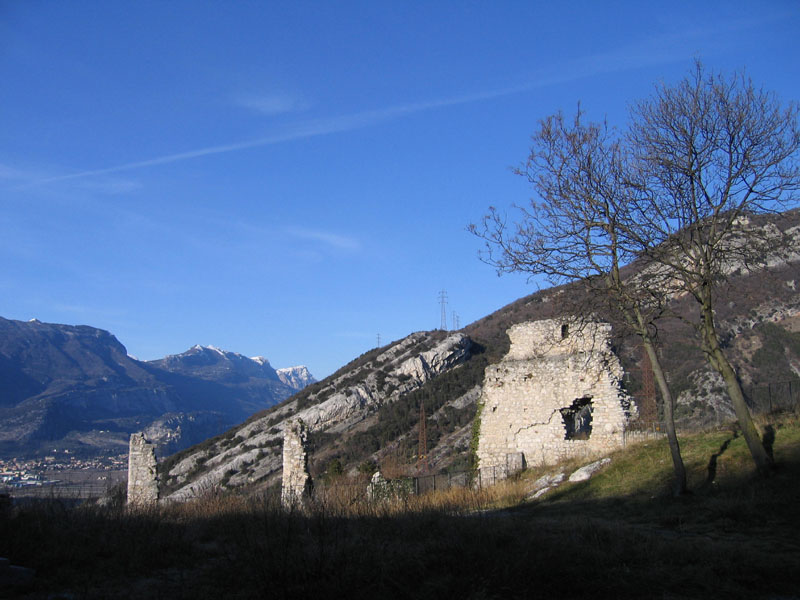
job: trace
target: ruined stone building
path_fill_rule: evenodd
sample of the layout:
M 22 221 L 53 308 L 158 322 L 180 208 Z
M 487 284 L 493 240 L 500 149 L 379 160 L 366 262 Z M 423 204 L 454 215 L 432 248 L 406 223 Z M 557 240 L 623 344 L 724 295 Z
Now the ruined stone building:
M 127 501 L 128 505 L 143 506 L 150 506 L 156 504 L 159 498 L 159 491 L 157 473 L 157 464 L 154 445 L 148 442 L 143 433 L 135 433 L 130 436 L 128 464 L 128 478 Z
M 480 468 L 508 472 L 525 465 L 553 464 L 565 458 L 604 453 L 624 444 L 624 432 L 634 406 L 620 385 L 623 374 L 621 364 L 609 345 L 611 325 L 597 322 L 577 324 L 556 320 L 520 323 L 507 330 L 512 346 L 500 363 L 487 366 L 481 400 L 482 404 L 478 456 Z
M 282 506 L 288 510 L 303 506 L 309 497 L 312 483 L 308 467 L 307 445 L 308 441 L 308 428 L 302 420 L 298 419 L 289 423 L 284 431 L 283 452 L 283 467 L 281 497 Z

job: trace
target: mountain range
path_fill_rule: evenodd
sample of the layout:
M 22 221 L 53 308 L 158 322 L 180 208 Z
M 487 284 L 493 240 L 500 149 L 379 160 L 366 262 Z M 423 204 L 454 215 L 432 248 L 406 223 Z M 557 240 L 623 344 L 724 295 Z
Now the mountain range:
M 84 457 L 126 452 L 129 433 L 146 429 L 157 442 L 162 456 L 217 434 L 254 413 L 282 401 L 315 380 L 304 366 L 275 370 L 264 357 L 251 358 L 212 347 L 195 346 L 183 353 L 152 361 L 140 361 L 128 355 L 125 347 L 109 332 L 92 327 L 9 320 L 0 317 L 0 457 L 33 457 L 66 451 Z

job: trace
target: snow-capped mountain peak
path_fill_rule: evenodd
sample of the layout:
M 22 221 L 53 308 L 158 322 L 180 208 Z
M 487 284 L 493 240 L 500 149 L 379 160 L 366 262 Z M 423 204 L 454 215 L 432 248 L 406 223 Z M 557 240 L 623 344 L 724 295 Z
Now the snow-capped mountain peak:
M 151 363 L 167 370 L 206 379 L 229 381 L 247 379 L 279 381 L 293 390 L 298 391 L 316 381 L 305 366 L 292 367 L 276 370 L 271 365 L 268 359 L 263 356 L 247 357 L 241 354 L 224 350 L 212 345 L 205 346 L 197 344 L 183 353 L 169 356 Z
M 309 385 L 317 381 L 309 371 L 307 367 L 303 365 L 299 366 L 277 369 L 276 372 L 280 380 L 287 385 L 298 390 L 300 390 Z

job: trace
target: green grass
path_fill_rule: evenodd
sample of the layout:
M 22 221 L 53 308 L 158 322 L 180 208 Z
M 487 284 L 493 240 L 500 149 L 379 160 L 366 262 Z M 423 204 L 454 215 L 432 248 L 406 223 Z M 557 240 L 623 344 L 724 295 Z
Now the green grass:
M 607 498 L 612 497 L 634 499 L 669 496 L 672 473 L 672 464 L 666 439 L 662 439 L 633 445 L 627 449 L 611 454 L 612 463 L 587 484 L 580 486 L 565 486 L 560 498 L 566 501 Z M 708 495 L 715 490 L 736 488 L 756 478 L 754 465 L 744 440 L 735 428 L 679 436 L 682 456 L 687 472 L 688 485 L 694 495 Z M 765 423 L 761 426 L 771 426 L 775 432 L 774 452 L 776 461 L 780 466 L 776 475 L 780 479 L 782 468 L 800 463 L 800 427 L 795 416 L 785 416 L 774 423 Z
M 74 598 L 227 598 L 302 598 L 313 597 L 382 598 L 758 598 L 797 597 L 798 584 L 800 472 L 800 426 L 794 417 L 775 422 L 774 452 L 779 468 L 771 478 L 757 478 L 742 440 L 729 430 L 681 437 L 692 494 L 676 499 L 669 496 L 670 462 L 665 442 L 658 441 L 634 445 L 613 455 L 611 464 L 586 483 L 564 484 L 537 502 L 523 500 L 535 477 L 555 469 L 539 469 L 487 491 L 457 490 L 372 504 L 353 485 L 329 494 L 306 513 L 283 514 L 272 499 L 213 494 L 196 502 L 137 512 L 90 506 L 71 508 L 59 501 L 18 507 L 0 514 L 0 553 L 13 563 L 38 569 L 35 588 L 17 592 L 20 597 L 35 599 L 68 593 Z M 709 481 L 709 463 L 717 455 L 713 481 Z
M 625 531 L 676 545 L 712 544 L 719 556 L 703 558 L 703 563 L 692 568 L 697 577 L 711 577 L 718 568 L 728 572 L 732 564 L 739 565 L 742 572 L 730 574 L 738 587 L 734 595 L 762 597 L 765 593 L 749 586 L 762 575 L 756 569 L 772 574 L 767 589 L 797 590 L 800 579 L 793 568 L 777 573 L 770 563 L 785 566 L 800 558 L 800 514 L 796 508 L 800 496 L 800 426 L 796 416 L 786 416 L 770 424 L 775 431 L 774 452 L 777 468 L 772 476 L 764 478 L 758 476 L 743 438 L 735 430 L 710 432 L 679 437 L 691 492 L 681 499 L 670 496 L 671 462 L 665 440 L 639 444 L 612 455 L 612 463 L 589 481 L 560 486 L 537 504 L 521 506 L 517 510 L 530 518 L 563 522 L 578 515 L 589 522 L 615 526 Z M 692 575 L 685 584 L 689 587 L 701 585 Z M 731 556 L 732 563 L 720 563 L 720 556 Z

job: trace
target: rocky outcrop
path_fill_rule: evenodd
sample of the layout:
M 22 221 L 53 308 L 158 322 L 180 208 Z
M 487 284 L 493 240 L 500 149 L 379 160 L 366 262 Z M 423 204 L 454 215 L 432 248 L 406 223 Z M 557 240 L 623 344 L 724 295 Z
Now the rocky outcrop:
M 611 458 L 607 457 L 583 466 L 574 471 L 567 477 L 565 471 L 559 471 L 545 475 L 537 479 L 529 489 L 526 495 L 526 499 L 531 500 L 540 498 L 549 492 L 559 487 L 566 482 L 573 483 L 578 483 L 586 481 L 590 479 L 598 472 L 611 462 Z
M 214 412 L 171 412 L 164 414 L 150 422 L 144 429 L 143 433 L 149 441 L 155 445 L 160 456 L 167 456 L 181 449 L 201 442 L 218 434 L 225 424 L 230 423 L 222 414 Z
M 693 385 L 690 389 L 681 391 L 676 398 L 675 418 L 677 426 L 686 429 L 700 429 L 734 421 L 736 417 L 733 407 L 727 394 L 727 390 L 723 378 L 709 367 L 704 367 L 691 372 L 689 378 Z
M 327 396 L 333 390 L 332 395 L 318 404 L 298 412 L 297 416 L 307 423 L 311 430 L 341 430 L 362 419 L 365 413 L 425 384 L 430 379 L 468 358 L 471 342 L 467 336 L 457 333 L 447 337 L 429 350 L 416 354 L 413 347 L 424 341 L 424 334 L 413 334 L 377 357 L 374 364 L 339 377 L 330 385 L 311 397 L 311 401 Z M 357 381 L 359 375 L 365 376 L 363 380 Z M 342 391 L 333 391 L 343 385 Z
M 726 237 L 721 240 L 715 252 L 717 256 L 712 267 L 715 271 L 715 279 L 719 280 L 754 274 L 770 269 L 781 268 L 800 261 L 800 225 L 795 225 L 798 218 L 798 211 L 787 211 L 786 213 L 774 215 L 741 215 L 734 219 Z M 633 279 L 647 279 L 649 288 L 658 286 L 667 297 L 677 298 L 686 296 L 688 292 L 685 285 L 681 284 L 679 279 L 675 279 L 673 271 L 663 264 L 656 263 L 645 267 L 640 272 L 633 275 Z M 689 266 L 690 259 L 682 256 L 683 266 Z
M 599 470 L 612 461 L 607 457 L 602 459 L 581 467 L 575 471 L 569 476 L 568 481 L 573 483 L 578 482 L 587 481 Z

